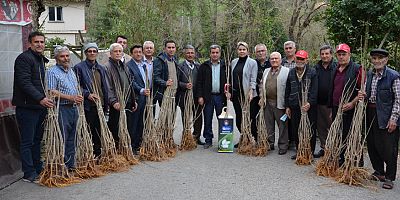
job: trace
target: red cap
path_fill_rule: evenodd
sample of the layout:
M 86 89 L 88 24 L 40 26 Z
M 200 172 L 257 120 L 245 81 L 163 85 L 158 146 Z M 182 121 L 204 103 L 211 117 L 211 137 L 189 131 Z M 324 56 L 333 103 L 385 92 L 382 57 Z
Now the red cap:
M 350 53 L 350 48 L 347 44 L 343 43 L 344 44 L 339 44 L 336 50 L 336 52 L 340 51 L 344 51 L 348 53 Z
M 307 59 L 308 57 L 308 53 L 304 50 L 300 50 L 296 52 L 295 57 L 297 57 Z

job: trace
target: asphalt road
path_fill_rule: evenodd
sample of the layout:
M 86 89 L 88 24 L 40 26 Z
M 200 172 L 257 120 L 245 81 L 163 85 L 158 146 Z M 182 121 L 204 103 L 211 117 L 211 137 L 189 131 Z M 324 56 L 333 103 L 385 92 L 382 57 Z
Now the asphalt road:
M 277 150 L 271 152 L 265 157 L 251 157 L 239 155 L 235 153 L 218 153 L 215 145 L 211 148 L 206 150 L 201 146 L 191 152 L 179 152 L 176 157 L 162 162 L 142 162 L 138 165 L 132 167 L 129 171 L 109 174 L 99 178 L 88 180 L 78 184 L 62 188 L 48 188 L 35 184 L 19 181 L 0 191 L 0 200 L 26 199 L 33 200 L 55 199 L 60 200 L 70 200 L 74 199 L 83 200 L 101 200 L 172 199 L 219 199 L 223 200 L 238 199 L 288 199 L 292 200 L 299 199 L 350 199 L 354 200 L 361 199 L 400 199 L 400 184 L 396 180 L 394 190 L 384 190 L 378 182 L 374 188 L 351 187 L 347 185 L 339 184 L 332 179 L 316 176 L 313 166 L 298 166 L 289 158 L 295 151 L 290 151 L 285 155 L 278 155 Z M 176 144 L 180 142 L 181 124 L 180 114 L 178 113 L 175 135 Z M 214 135 L 218 130 L 215 118 L 214 123 Z M 371 169 L 369 159 L 366 158 L 366 166 Z M 234 140 L 238 140 L 237 133 Z M 212 141 L 216 144 L 217 138 Z

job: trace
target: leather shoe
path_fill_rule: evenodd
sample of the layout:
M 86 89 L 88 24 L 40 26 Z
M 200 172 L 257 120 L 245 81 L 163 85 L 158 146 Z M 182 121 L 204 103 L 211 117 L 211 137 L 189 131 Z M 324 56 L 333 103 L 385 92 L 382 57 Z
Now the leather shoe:
M 234 145 L 234 148 L 238 148 L 239 143 L 238 143 Z
M 319 158 L 324 156 L 324 151 L 322 148 L 319 152 L 313 155 L 315 159 L 316 158 Z
M 296 160 L 297 156 L 297 154 L 296 154 L 292 156 L 291 157 L 292 160 Z
M 285 149 L 280 149 L 278 153 L 279 155 L 283 155 L 287 153 L 287 150 Z
M 197 141 L 197 145 L 204 145 L 205 143 L 206 142 L 202 142 L 199 138 Z
M 205 143 L 203 147 L 205 148 L 203 149 L 207 149 L 211 147 L 213 145 L 210 143 Z
M 274 145 L 270 145 L 269 151 L 275 150 Z

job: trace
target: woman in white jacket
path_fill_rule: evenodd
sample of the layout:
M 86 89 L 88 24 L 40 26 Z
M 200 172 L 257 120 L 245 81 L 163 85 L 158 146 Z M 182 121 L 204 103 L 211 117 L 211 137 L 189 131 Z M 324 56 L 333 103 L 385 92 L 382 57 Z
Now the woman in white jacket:
M 257 71 L 258 73 L 257 62 L 248 56 L 249 52 L 249 48 L 247 43 L 243 42 L 239 42 L 237 45 L 237 53 L 239 57 L 235 59 L 231 62 L 231 74 L 230 78 L 231 82 L 232 100 L 236 116 L 236 126 L 241 133 L 242 111 L 241 102 L 246 98 L 251 99 L 257 95 L 256 88 Z M 259 112 L 257 111 L 249 111 L 252 112 Z M 255 140 L 258 137 L 254 136 Z

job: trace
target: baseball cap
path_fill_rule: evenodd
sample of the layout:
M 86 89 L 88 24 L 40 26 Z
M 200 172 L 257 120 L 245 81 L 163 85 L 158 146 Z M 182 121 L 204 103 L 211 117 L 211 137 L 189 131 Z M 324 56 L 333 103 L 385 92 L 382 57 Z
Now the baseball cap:
M 303 50 L 300 50 L 296 52 L 295 57 L 304 58 L 302 59 L 307 59 L 308 57 L 308 55 L 307 51 Z
M 350 48 L 347 44 L 343 43 L 341 45 L 340 43 L 337 47 L 336 52 L 340 51 L 344 51 L 348 53 L 350 53 Z

